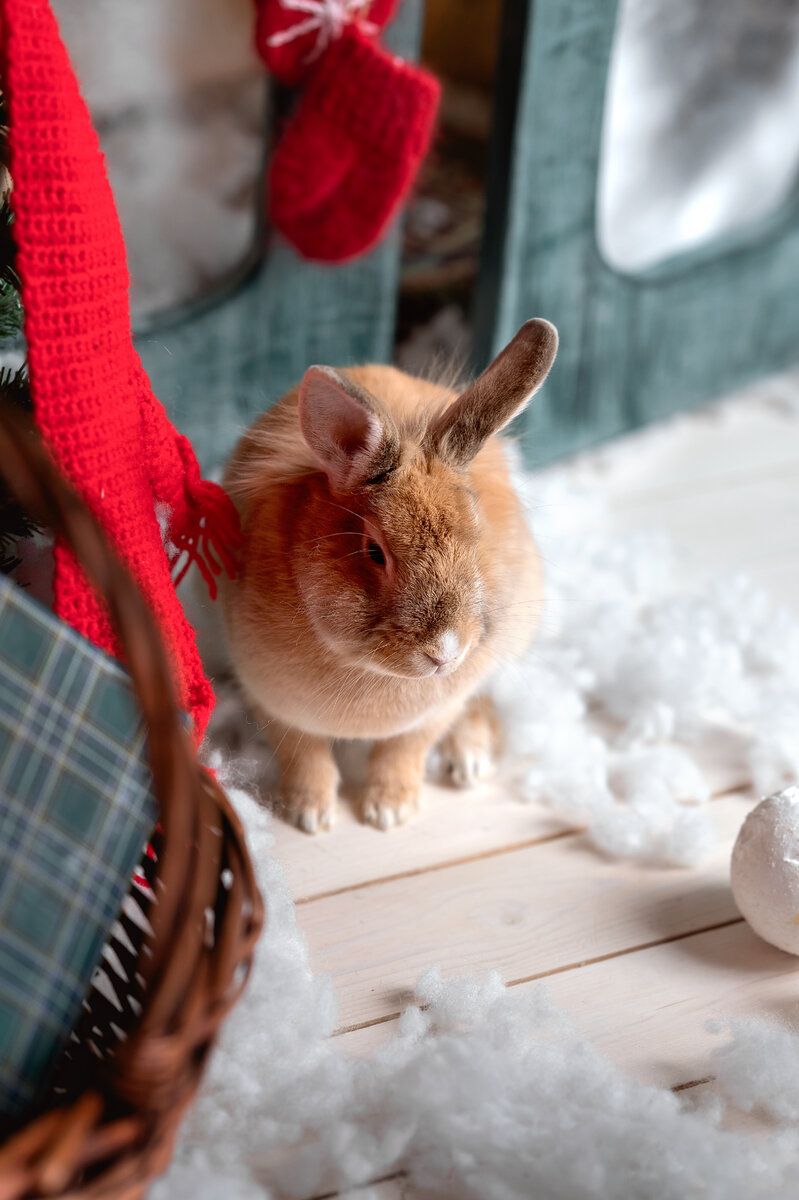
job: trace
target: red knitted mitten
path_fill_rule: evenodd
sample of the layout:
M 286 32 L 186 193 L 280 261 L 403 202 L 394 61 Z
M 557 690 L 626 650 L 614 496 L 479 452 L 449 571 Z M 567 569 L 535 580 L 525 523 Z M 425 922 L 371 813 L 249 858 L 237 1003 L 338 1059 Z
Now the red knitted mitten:
M 355 24 L 365 36 L 375 37 L 390 19 L 397 5 L 397 0 L 257 0 L 256 47 L 271 73 L 289 85 L 299 84 L 307 73 L 349 25 Z
M 377 242 L 410 188 L 431 139 L 440 91 L 438 81 L 427 72 L 385 52 L 351 24 L 319 63 L 273 157 L 269 177 L 270 216 L 274 224 L 306 258 L 339 263 L 362 253 Z

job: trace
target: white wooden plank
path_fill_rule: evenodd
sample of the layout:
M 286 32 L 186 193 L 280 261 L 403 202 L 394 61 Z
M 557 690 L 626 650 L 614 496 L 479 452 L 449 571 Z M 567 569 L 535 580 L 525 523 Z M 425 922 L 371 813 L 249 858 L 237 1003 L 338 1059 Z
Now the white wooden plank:
M 793 611 L 795 617 L 799 618 L 799 527 L 796 531 L 797 541 L 795 551 L 788 554 L 779 553 L 772 555 L 765 555 L 756 563 L 756 569 L 752 573 L 762 587 L 778 602 L 785 605 Z
M 361 1188 L 361 1187 L 336 1194 L 340 1200 L 410 1200 L 407 1182 L 404 1178 L 398 1177 L 393 1179 L 384 1181 Z
M 434 1193 L 420 1190 L 415 1187 L 403 1175 L 391 1179 L 344 1192 L 335 1193 L 336 1200 L 460 1200 L 459 1196 L 455 1193 L 443 1192 L 439 1189 Z
M 709 1031 L 706 1023 L 757 1016 L 799 1026 L 799 1007 L 796 1000 L 798 960 L 761 942 L 743 921 L 724 928 L 696 935 L 556 975 L 541 983 L 521 983 L 513 990 L 522 993 L 544 986 L 555 1004 L 565 1009 L 592 1044 L 621 1068 L 646 1083 L 670 1088 L 713 1075 L 713 1051 L 725 1037 Z M 339 1036 L 336 1040 L 341 1052 L 348 1057 L 365 1057 L 395 1034 L 396 1019 Z M 757 1135 L 773 1133 L 775 1125 L 761 1116 L 729 1110 L 724 1127 Z M 375 1200 L 424 1200 L 399 1179 L 377 1184 Z M 342 1200 L 373 1200 L 367 1189 L 345 1194 Z M 711 1082 L 691 1090 L 695 1096 L 714 1090 Z
M 716 925 L 738 917 L 727 882 L 730 845 L 751 804 L 734 795 L 713 803 L 712 809 L 721 843 L 710 859 L 695 870 L 659 869 L 605 860 L 589 847 L 581 835 L 351 891 L 303 905 L 297 915 L 309 942 L 313 970 L 332 974 L 337 987 L 342 1028 L 380 1019 L 401 1009 L 420 972 L 438 962 L 446 975 L 497 968 L 508 982 L 539 975 Z
M 365 1187 L 338 1193 L 338 1200 L 432 1200 L 432 1194 L 415 1189 L 403 1175 L 398 1177 Z M 434 1194 L 438 1200 L 447 1199 L 442 1192 L 438 1191 Z
M 275 853 L 286 871 L 295 901 L 301 903 L 330 893 L 363 886 L 387 878 L 418 873 L 575 831 L 569 823 L 541 805 L 524 803 L 512 794 L 500 774 L 493 782 L 465 791 L 425 784 L 420 814 L 408 825 L 385 832 L 359 822 L 351 802 L 342 799 L 333 831 L 310 837 L 277 818 L 274 825 Z M 739 740 L 720 731 L 704 746 L 691 748 L 715 796 L 745 786 L 748 777 Z
M 779 555 L 790 558 L 799 547 L 799 489 L 792 480 L 770 479 L 746 484 L 731 484 L 730 488 L 700 496 L 678 493 L 627 508 L 615 507 L 610 517 L 612 531 L 623 533 L 644 528 L 669 534 L 677 544 L 691 552 L 697 563 L 719 571 L 745 570 L 756 578 L 759 563 Z
M 761 1111 L 745 1112 L 730 1105 L 726 1105 L 720 1127 L 730 1132 L 742 1133 L 748 1136 L 760 1139 L 776 1135 L 781 1127 L 780 1122 L 768 1116 Z M 685 1090 L 690 1103 L 700 1103 L 710 1096 L 719 1094 L 715 1081 L 710 1081 Z
M 310 941 L 314 968 L 332 972 L 339 991 L 342 1024 L 382 1021 L 338 1038 L 343 1054 L 364 1054 L 391 1035 L 397 1022 L 382 1019 L 402 1006 L 419 971 L 437 961 L 448 975 L 496 966 L 523 991 L 542 985 L 528 977 L 550 971 L 543 985 L 601 1051 L 643 1080 L 671 1087 L 712 1074 L 712 1050 L 721 1040 L 706 1029 L 707 1019 L 755 1015 L 799 1025 L 796 997 L 798 961 L 760 942 L 742 921 L 692 934 L 688 932 L 737 918 L 727 883 L 728 847 L 750 803 L 731 796 L 713 805 L 724 843 L 714 857 L 695 872 L 655 871 L 598 859 L 579 836 L 529 846 L 530 837 L 547 837 L 560 826 L 545 810 L 524 808 L 495 787 L 464 795 L 429 789 L 420 821 L 387 837 L 361 826 L 346 812 L 331 837 L 314 841 L 282 826 L 277 846 L 302 905 L 298 915 Z M 576 473 L 602 482 L 615 531 L 654 527 L 668 532 L 700 561 L 718 569 L 744 569 L 799 612 L 799 423 L 776 405 L 729 406 L 624 440 L 581 462 Z M 734 744 L 712 748 L 703 764 L 717 790 L 741 780 Z M 397 1178 L 346 1194 L 347 1200 L 422 1200 Z M 727 1126 L 768 1132 L 768 1124 L 733 1111 Z M 672 939 L 638 950 L 633 947 L 664 938 Z
M 698 561 L 720 570 L 745 569 L 757 577 L 759 564 L 772 564 L 776 556 L 794 562 L 799 546 L 799 412 L 794 408 L 790 415 L 775 405 L 730 403 L 629 435 L 578 459 L 571 465 L 543 473 L 583 481 L 596 488 L 598 504 L 607 503 L 608 532 L 626 533 L 635 530 L 656 530 L 669 534 Z
M 543 981 L 515 985 L 521 993 L 543 985 L 554 1002 L 566 1010 L 593 1045 L 619 1066 L 645 1082 L 670 1087 L 713 1076 L 712 1051 L 724 1038 L 709 1031 L 706 1022 L 756 1016 L 799 1027 L 797 991 L 799 960 L 762 942 L 743 921 L 552 976 Z M 361 1058 L 394 1035 L 395 1020 L 340 1035 L 338 1041 L 344 1054 Z
M 584 479 L 598 484 L 609 499 L 620 505 L 636 505 L 674 493 L 697 495 L 729 487 L 733 482 L 794 474 L 799 463 L 799 413 L 796 406 L 799 381 L 795 373 L 788 387 L 781 377 L 757 386 L 758 399 L 732 398 L 694 414 L 681 415 L 616 439 L 577 458 L 565 468 Z M 546 475 L 564 471 L 563 463 L 546 471 Z M 793 402 L 786 402 L 792 389 Z
M 342 800 L 333 831 L 310 837 L 281 821 L 275 821 L 276 853 L 285 869 L 295 899 L 299 901 L 395 875 L 429 870 L 444 863 L 465 859 L 561 833 L 568 827 L 564 821 L 541 806 L 522 804 L 501 787 L 490 785 L 463 791 L 425 784 L 420 815 L 407 825 L 385 832 L 359 822 L 351 806 Z

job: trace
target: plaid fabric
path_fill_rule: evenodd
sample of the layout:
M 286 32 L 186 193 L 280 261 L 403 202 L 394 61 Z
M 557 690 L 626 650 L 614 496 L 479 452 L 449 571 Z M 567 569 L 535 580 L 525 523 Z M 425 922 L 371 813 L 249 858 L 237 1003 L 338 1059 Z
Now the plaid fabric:
M 156 818 L 142 722 L 128 676 L 119 665 L 31 599 L 6 577 L 0 577 L 0 1114 L 17 1114 L 36 1097 L 78 1017 L 93 972 L 131 881 L 131 875 Z
M 111 1056 L 137 1023 L 142 1010 L 144 995 L 144 981 L 138 969 L 142 954 L 147 954 L 152 935 L 151 918 L 156 899 L 155 883 L 162 842 L 160 834 L 156 833 L 136 868 L 131 886 L 103 951 L 101 960 L 92 977 L 91 987 L 83 1001 L 81 1016 L 59 1061 L 52 1080 L 52 1094 L 61 1103 L 76 1099 L 85 1089 L 87 1076 L 96 1065 L 96 1060 Z

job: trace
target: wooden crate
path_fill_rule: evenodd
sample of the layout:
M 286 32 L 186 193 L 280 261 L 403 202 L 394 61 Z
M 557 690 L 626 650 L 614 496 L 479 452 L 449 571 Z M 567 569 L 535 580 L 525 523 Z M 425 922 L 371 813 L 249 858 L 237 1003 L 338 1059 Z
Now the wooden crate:
M 607 77 L 617 15 L 617 0 L 505 0 L 495 95 L 496 106 L 484 252 L 477 301 L 476 366 L 481 367 L 530 315 L 546 315 L 559 326 L 561 351 L 546 387 L 525 418 L 523 442 L 530 465 L 547 461 L 681 409 L 689 409 L 799 359 L 799 209 L 793 201 L 761 224 L 635 275 L 623 275 L 607 265 L 597 244 L 596 194 Z

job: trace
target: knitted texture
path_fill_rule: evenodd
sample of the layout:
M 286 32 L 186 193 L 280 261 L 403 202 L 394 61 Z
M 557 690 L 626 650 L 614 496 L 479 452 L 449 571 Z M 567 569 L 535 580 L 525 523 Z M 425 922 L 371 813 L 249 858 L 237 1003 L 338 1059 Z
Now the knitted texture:
M 172 654 L 181 703 L 193 714 L 197 737 L 202 733 L 213 705 L 211 688 L 203 674 L 193 633 L 177 600 L 156 514 L 156 502 L 171 509 L 170 538 L 191 552 L 204 519 L 197 498 L 203 496 L 197 464 L 187 440 L 179 436 L 152 392 L 132 343 L 128 299 L 128 278 L 122 234 L 97 139 L 47 0 L 0 0 L 0 68 L 10 114 L 9 144 L 14 187 L 11 196 L 35 419 L 58 464 L 85 498 L 149 600 Z M 101 648 L 117 654 L 118 647 L 104 605 L 91 590 L 67 546 L 55 546 L 55 611 Z M 223 541 L 235 542 L 236 529 L 229 500 L 218 489 L 217 502 Z M 211 574 L 221 568 L 212 560 Z
M 288 85 L 298 85 L 348 25 L 354 22 L 365 35 L 375 37 L 391 18 L 398 0 L 257 0 L 256 47 L 270 72 Z
M 330 48 L 314 72 L 274 154 L 269 173 L 270 216 L 274 224 L 305 257 L 330 262 L 346 261 L 372 247 L 380 238 L 408 192 L 431 139 L 440 93 L 439 84 L 431 74 L 394 56 L 373 43 L 356 25 L 350 25 Z

